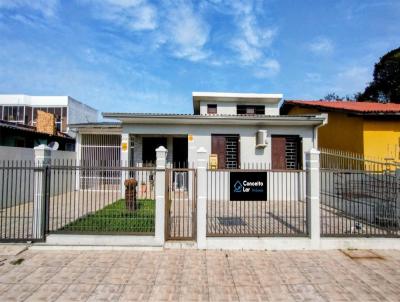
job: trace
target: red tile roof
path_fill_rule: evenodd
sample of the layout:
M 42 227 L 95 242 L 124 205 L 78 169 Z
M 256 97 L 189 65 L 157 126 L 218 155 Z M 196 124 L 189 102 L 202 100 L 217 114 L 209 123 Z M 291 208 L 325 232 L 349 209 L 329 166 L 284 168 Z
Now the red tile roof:
M 360 113 L 400 113 L 400 104 L 392 103 L 387 103 L 365 102 L 343 101 L 314 101 L 292 100 L 285 101 L 285 105 L 298 105 L 320 109 L 333 110 L 338 110 L 355 112 Z

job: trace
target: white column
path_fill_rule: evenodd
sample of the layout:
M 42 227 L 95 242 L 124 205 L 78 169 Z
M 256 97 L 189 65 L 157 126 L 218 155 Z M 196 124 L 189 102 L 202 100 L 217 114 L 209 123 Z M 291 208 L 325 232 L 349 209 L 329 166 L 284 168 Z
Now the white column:
M 129 134 L 127 133 L 122 133 L 121 136 L 121 145 L 120 150 L 121 154 L 120 157 L 121 163 L 121 167 L 129 167 L 129 148 L 130 150 Z M 129 173 L 126 171 L 121 171 L 121 198 L 125 198 L 125 187 L 124 183 L 127 178 L 128 178 Z
M 156 208 L 155 217 L 155 238 L 160 244 L 164 244 L 165 240 L 165 205 L 166 201 L 165 190 L 165 173 L 166 165 L 167 149 L 161 145 L 160 147 L 156 149 L 156 166 L 155 189 L 156 190 L 155 195 Z
M 51 161 L 51 148 L 45 145 L 41 145 L 34 148 L 35 162 L 35 167 L 40 169 L 35 170 L 34 175 L 34 193 L 33 216 L 33 238 L 40 239 L 44 225 L 45 220 L 44 219 L 44 205 L 46 190 L 44 181 L 45 173 L 44 167 L 50 165 Z
M 306 193 L 307 209 L 308 227 L 309 233 L 312 243 L 312 248 L 318 249 L 320 244 L 320 164 L 319 160 L 320 156 L 320 152 L 316 149 L 312 148 L 310 152 L 306 153 L 306 171 L 307 175 L 306 180 Z
M 204 249 L 207 247 L 206 240 L 207 223 L 206 219 L 207 209 L 207 151 L 204 147 L 200 147 L 197 151 L 197 245 L 199 249 Z

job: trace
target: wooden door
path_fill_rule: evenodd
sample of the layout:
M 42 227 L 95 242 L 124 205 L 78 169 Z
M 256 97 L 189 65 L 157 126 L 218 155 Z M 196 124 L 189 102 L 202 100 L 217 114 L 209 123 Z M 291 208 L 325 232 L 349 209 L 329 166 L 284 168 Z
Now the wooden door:
M 225 136 L 221 135 L 212 135 L 212 148 L 211 153 L 213 154 L 217 154 L 218 158 L 218 169 L 223 169 L 225 168 L 226 156 L 225 152 L 226 146 L 226 140 Z
M 272 136 L 272 145 L 271 143 L 272 153 L 271 159 L 272 161 L 272 169 L 286 169 L 286 137 L 282 136 Z

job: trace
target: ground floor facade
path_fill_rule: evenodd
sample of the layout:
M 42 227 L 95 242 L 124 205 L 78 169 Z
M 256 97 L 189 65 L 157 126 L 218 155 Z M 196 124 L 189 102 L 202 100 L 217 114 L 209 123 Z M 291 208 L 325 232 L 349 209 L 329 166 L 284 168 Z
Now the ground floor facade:
M 307 125 L 286 126 L 272 125 L 267 126 L 247 125 L 236 126 L 232 125 L 142 125 L 126 123 L 112 129 L 104 129 L 100 127 L 81 128 L 78 137 L 78 160 L 100 164 L 105 162 L 109 163 L 126 162 L 130 167 L 155 166 L 156 154 L 155 149 L 161 145 L 168 150 L 167 159 L 168 165 L 175 167 L 192 167 L 197 159 L 196 151 L 201 147 L 206 149 L 208 156 L 215 155 L 217 159 L 216 168 L 222 169 L 227 168 L 261 167 L 269 169 L 302 169 L 305 161 L 305 153 L 316 145 L 315 128 Z

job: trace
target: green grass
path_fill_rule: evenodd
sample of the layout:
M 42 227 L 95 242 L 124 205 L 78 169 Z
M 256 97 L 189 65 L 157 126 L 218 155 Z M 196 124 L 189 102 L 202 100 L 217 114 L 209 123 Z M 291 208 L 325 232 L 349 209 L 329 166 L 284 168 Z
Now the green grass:
M 65 225 L 60 231 L 74 231 L 94 233 L 115 233 L 119 232 L 142 233 L 153 233 L 155 228 L 155 201 L 151 199 L 142 199 L 137 201 L 139 207 L 134 211 L 130 211 L 126 209 L 125 203 L 125 199 L 121 199 L 95 212 L 82 217 L 69 224 Z

